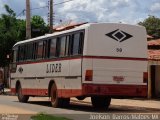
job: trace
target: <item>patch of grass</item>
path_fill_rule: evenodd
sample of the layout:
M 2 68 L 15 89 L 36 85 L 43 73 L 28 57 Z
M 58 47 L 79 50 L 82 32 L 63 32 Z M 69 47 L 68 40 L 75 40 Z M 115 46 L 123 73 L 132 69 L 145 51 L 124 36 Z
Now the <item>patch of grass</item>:
M 34 116 L 31 117 L 31 120 L 72 120 L 64 117 L 59 117 L 46 114 L 42 113 L 38 114 Z

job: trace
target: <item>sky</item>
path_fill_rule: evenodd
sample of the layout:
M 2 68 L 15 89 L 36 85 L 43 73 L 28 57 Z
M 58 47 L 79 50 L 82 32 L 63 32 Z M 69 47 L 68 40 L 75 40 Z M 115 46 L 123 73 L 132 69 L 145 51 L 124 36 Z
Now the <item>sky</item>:
M 56 5 L 54 7 L 54 12 L 55 20 L 54 24 L 59 24 L 61 20 L 64 22 L 68 21 L 83 22 L 108 22 L 117 23 L 121 22 L 122 23 L 135 24 L 146 19 L 149 15 L 153 15 L 157 17 L 160 17 L 160 0 L 74 0 L 64 4 Z M 17 18 L 25 19 L 25 14 L 20 14 L 25 8 L 25 1 L 27 0 L 0 0 L 0 14 L 6 13 L 5 12 L 4 7 L 4 3 L 10 6 L 16 13 L 17 14 Z M 43 8 L 39 9 L 35 9 L 33 8 L 36 8 L 43 7 L 48 5 L 48 0 L 30 0 L 31 4 L 31 10 L 32 8 L 31 15 L 38 15 L 43 17 L 46 23 L 47 23 L 48 15 L 48 11 L 49 13 L 48 7 Z M 69 0 L 54 0 L 54 4 L 60 3 Z

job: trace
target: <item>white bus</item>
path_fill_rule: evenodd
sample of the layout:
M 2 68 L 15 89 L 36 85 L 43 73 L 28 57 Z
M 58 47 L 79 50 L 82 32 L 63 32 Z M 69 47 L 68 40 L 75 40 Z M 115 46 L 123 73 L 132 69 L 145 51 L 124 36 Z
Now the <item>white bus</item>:
M 43 36 L 19 42 L 13 46 L 14 56 L 11 72 L 11 91 L 17 94 L 20 102 L 27 102 L 30 96 L 46 96 L 51 97 L 51 102 L 54 107 L 61 107 L 69 104 L 71 97 L 76 97 L 79 99 L 83 99 L 86 97 L 91 97 L 92 105 L 97 108 L 108 108 L 112 98 L 145 97 L 147 96 L 147 44 L 146 31 L 144 27 L 124 24 L 106 23 L 88 23 L 72 29 Z

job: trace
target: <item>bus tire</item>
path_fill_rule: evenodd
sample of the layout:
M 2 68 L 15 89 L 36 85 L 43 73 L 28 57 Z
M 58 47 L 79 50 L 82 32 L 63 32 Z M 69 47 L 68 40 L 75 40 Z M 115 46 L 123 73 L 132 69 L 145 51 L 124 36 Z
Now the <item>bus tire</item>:
M 67 107 L 68 106 L 70 102 L 70 98 L 60 98 L 58 97 L 58 93 L 57 88 L 55 84 L 53 84 L 51 88 L 51 92 L 50 90 L 51 96 L 50 94 L 51 98 L 51 101 L 52 107 L 56 108 L 61 107 Z
M 62 98 L 61 97 L 62 101 L 61 107 L 68 107 L 70 103 L 70 98 Z
M 83 100 L 87 97 L 83 96 L 82 96 L 75 97 L 79 100 Z
M 18 98 L 19 102 L 26 103 L 28 102 L 29 96 L 27 95 L 23 95 L 22 93 L 22 89 L 20 84 L 18 87 L 18 92 L 17 90 L 18 94 Z
M 109 105 L 110 105 L 111 99 L 110 97 L 98 96 L 93 96 L 92 98 L 91 96 L 91 101 L 94 108 L 103 109 L 108 109 Z

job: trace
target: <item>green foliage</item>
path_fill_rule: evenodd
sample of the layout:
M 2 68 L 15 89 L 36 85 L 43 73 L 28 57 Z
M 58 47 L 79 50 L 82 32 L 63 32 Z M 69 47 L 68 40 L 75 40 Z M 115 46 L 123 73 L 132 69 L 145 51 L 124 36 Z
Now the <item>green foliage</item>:
M 49 32 L 49 27 L 47 26 L 46 25 L 42 17 L 38 16 L 33 16 L 31 21 L 32 31 L 32 37 L 34 38 L 35 37 L 44 35 L 44 34 Z
M 10 55 L 12 52 L 12 48 L 15 43 L 22 40 L 25 40 L 26 36 L 26 22 L 25 20 L 17 19 L 16 17 L 16 13 L 7 5 L 4 6 L 4 7 L 6 11 L 6 14 L 2 14 L 0 17 L 0 67 L 3 67 L 9 64 L 10 61 L 11 60 L 7 59 L 7 55 Z M 49 32 L 49 28 L 45 23 L 43 19 L 39 16 L 33 16 L 31 21 L 32 29 L 32 38 L 35 37 L 39 36 L 44 35 L 44 34 Z M 39 31 L 33 31 L 37 29 Z
M 7 5 L 4 5 L 6 11 L 10 16 L 15 17 L 16 15 L 14 11 Z
M 10 61 L 6 59 L 7 55 L 9 55 L 11 53 L 11 49 L 15 42 L 16 42 L 17 38 L 17 32 L 15 28 L 16 28 L 16 19 L 15 15 L 16 15 L 13 10 L 10 9 L 9 6 L 5 5 L 5 7 L 7 14 L 2 14 L 1 18 L 0 19 L 0 66 L 4 66 L 8 64 L 9 62 Z
M 143 26 L 146 27 L 146 28 L 148 35 L 151 35 L 155 37 L 156 38 L 160 38 L 160 18 L 158 18 L 154 16 L 150 16 L 142 22 L 138 23 L 138 24 Z
M 54 116 L 41 113 L 35 116 L 32 116 L 31 119 L 34 120 L 72 120 L 67 118 L 62 117 L 58 117 Z
M 16 27 L 18 39 L 17 38 L 18 41 L 25 40 L 26 36 L 26 21 L 24 20 L 17 19 L 16 23 L 17 25 L 16 26 L 18 27 Z

